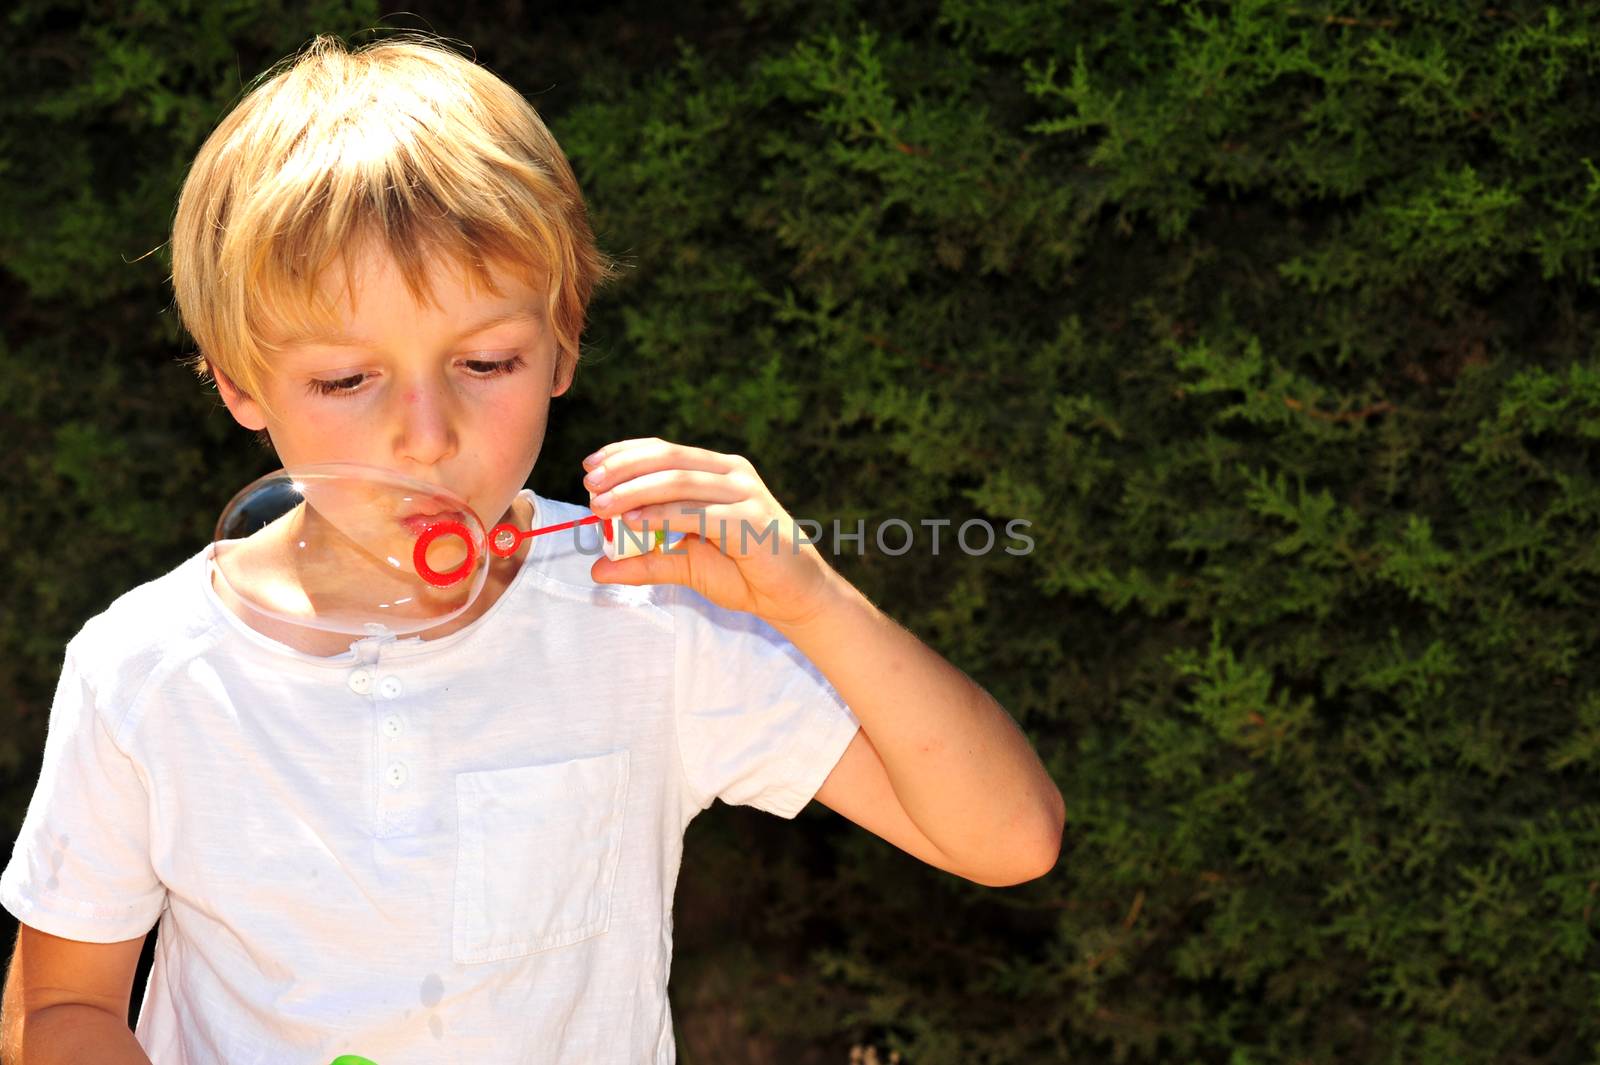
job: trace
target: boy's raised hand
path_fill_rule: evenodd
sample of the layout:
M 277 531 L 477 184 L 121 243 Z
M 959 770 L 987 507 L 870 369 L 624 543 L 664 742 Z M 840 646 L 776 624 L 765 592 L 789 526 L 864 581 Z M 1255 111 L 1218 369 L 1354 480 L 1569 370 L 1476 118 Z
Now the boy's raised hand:
M 686 585 L 722 607 L 753 613 L 772 624 L 800 623 L 825 608 L 836 587 L 837 575 L 811 542 L 803 542 L 795 522 L 771 494 L 747 458 L 644 437 L 608 444 L 584 460 L 586 488 L 595 495 L 590 508 L 602 518 L 620 517 L 629 529 L 685 533 L 683 539 L 639 556 L 615 561 L 601 555 L 590 571 L 595 582 L 634 585 L 669 583 Z

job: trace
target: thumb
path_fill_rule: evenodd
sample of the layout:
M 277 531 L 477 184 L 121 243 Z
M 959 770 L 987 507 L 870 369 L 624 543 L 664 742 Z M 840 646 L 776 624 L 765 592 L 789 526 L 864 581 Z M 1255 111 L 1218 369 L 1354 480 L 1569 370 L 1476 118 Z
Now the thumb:
M 675 543 L 629 558 L 613 560 L 603 555 L 597 558 L 591 570 L 591 577 L 598 583 L 634 585 L 669 583 L 691 585 L 696 556 L 707 550 L 716 553 L 717 549 L 693 533 L 687 533 Z

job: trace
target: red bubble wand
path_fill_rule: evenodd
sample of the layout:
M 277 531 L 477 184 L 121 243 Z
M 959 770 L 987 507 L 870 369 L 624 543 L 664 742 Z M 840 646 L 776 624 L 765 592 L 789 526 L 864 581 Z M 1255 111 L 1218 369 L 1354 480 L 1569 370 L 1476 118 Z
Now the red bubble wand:
M 419 537 L 413 549 L 413 560 L 417 573 L 432 586 L 443 588 L 455 584 L 472 573 L 477 561 L 477 550 L 468 527 L 460 521 L 447 520 L 431 524 Z M 532 537 L 588 524 L 600 524 L 603 536 L 608 541 L 612 539 L 612 526 L 598 515 L 591 516 L 529 530 L 522 530 L 510 523 L 501 523 L 491 530 L 488 539 L 489 550 L 498 557 L 508 558 L 519 549 L 523 541 Z M 466 557 L 460 565 L 450 571 L 440 572 L 429 565 L 426 558 L 427 550 L 435 540 L 450 536 L 458 537 L 466 547 Z

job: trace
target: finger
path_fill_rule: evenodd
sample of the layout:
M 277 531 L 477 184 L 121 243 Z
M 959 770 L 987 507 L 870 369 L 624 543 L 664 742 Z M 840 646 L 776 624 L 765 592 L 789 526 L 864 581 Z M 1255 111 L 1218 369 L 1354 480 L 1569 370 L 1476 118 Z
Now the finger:
M 721 555 L 715 547 L 693 535 L 683 537 L 672 554 L 655 551 L 615 561 L 601 554 L 591 568 L 591 577 L 598 583 L 639 585 L 671 583 L 692 586 L 692 574 L 696 566 L 715 565 L 713 557 Z M 728 560 L 722 559 L 724 565 Z
M 645 438 L 608 445 L 595 454 L 601 456 L 593 462 L 585 461 L 584 466 L 591 474 L 602 467 L 608 481 L 614 473 L 621 477 L 675 466 L 717 472 L 728 472 L 741 466 L 738 457 L 688 445 L 674 443 L 656 438 Z
M 586 468 L 592 468 L 596 465 L 603 464 L 607 457 L 634 445 L 646 443 L 660 439 L 652 437 L 650 438 L 633 438 L 606 444 L 584 459 L 582 465 Z
M 757 552 L 776 553 L 781 551 L 798 552 L 797 526 L 787 516 L 759 509 L 747 503 L 713 504 L 702 501 L 684 501 L 640 508 L 635 517 L 623 516 L 623 524 L 638 538 L 647 538 L 651 533 L 662 532 L 670 537 L 681 534 L 708 542 L 721 554 L 733 558 L 745 558 Z M 673 541 L 662 549 L 682 554 Z
M 620 516 L 624 526 L 640 534 L 662 531 L 671 536 L 688 533 L 712 540 L 718 539 L 719 525 L 727 525 L 726 508 L 705 500 L 678 500 L 672 502 L 641 507 Z
M 669 504 L 698 499 L 716 503 L 732 503 L 746 498 L 746 489 L 723 474 L 677 469 L 671 469 L 640 475 L 616 484 L 607 490 L 604 485 L 589 488 L 595 495 L 590 504 L 593 512 L 611 515 L 654 504 Z

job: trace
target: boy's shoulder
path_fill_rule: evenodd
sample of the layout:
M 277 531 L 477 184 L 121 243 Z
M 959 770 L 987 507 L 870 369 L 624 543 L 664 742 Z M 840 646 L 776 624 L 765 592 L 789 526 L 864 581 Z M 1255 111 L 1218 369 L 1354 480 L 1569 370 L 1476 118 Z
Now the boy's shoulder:
M 166 573 L 120 594 L 104 610 L 87 620 L 66 646 L 80 676 L 104 695 L 115 691 L 130 692 L 158 671 L 162 663 L 177 651 L 212 637 L 219 620 L 205 599 L 202 582 L 207 579 L 204 550 L 187 558 Z

